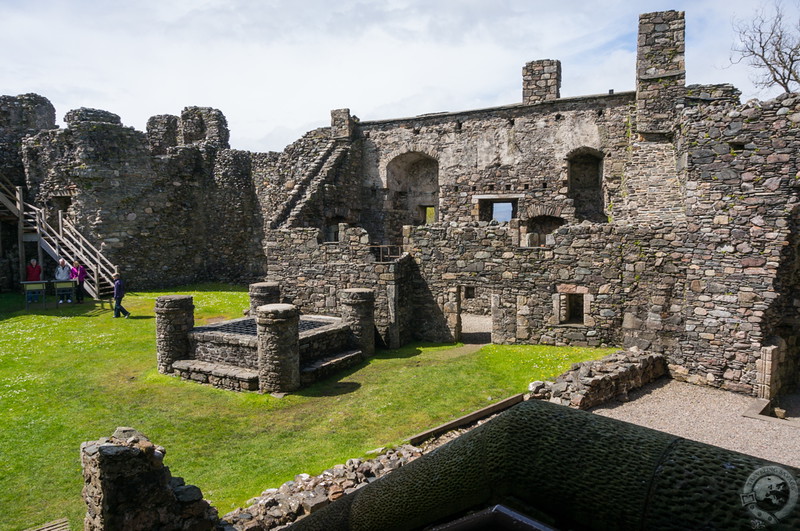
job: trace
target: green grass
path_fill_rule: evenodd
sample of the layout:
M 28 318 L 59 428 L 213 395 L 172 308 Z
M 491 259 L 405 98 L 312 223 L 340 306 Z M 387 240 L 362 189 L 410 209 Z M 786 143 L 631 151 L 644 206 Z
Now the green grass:
M 375 357 L 348 372 L 281 399 L 254 393 L 232 393 L 158 374 L 155 368 L 155 298 L 162 293 L 148 292 L 127 295 L 124 305 L 133 313 L 133 319 L 111 319 L 110 305 L 90 302 L 58 309 L 24 311 L 21 295 L 0 294 L 0 520 L 4 529 L 21 529 L 66 516 L 74 529 L 81 529 L 84 512 L 79 447 L 82 442 L 110 435 L 117 426 L 133 426 L 167 449 L 166 461 L 173 473 L 200 487 L 222 514 L 240 506 L 266 488 L 276 486 L 302 472 L 313 474 L 377 447 L 398 444 L 414 434 L 524 390 L 530 381 L 556 376 L 574 362 L 601 357 L 613 350 L 491 346 L 471 354 L 446 346 L 416 344 L 394 351 L 380 351 Z M 246 288 L 207 284 L 168 292 L 194 294 L 197 324 L 239 316 L 248 303 Z

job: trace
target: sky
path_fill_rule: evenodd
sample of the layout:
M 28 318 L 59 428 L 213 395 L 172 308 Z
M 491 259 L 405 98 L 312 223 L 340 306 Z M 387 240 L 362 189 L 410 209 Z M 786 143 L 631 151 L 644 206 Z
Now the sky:
M 730 65 L 731 48 L 735 41 L 732 20 L 751 18 L 758 8 L 771 8 L 773 0 L 613 0 L 591 1 L 565 0 L 235 0 L 0 0 L 0 95 L 40 94 L 54 103 L 58 125 L 69 110 L 87 106 L 119 114 L 124 125 L 144 131 L 148 117 L 159 114 L 179 114 L 187 105 L 219 108 L 228 119 L 232 148 L 253 151 L 279 151 L 311 129 L 329 125 L 331 109 L 348 108 L 363 121 L 405 117 L 428 113 L 486 108 L 522 102 L 522 65 L 534 59 L 559 59 L 562 64 L 562 98 L 635 89 L 635 66 L 638 14 L 671 9 L 686 11 L 687 83 L 734 83 L 743 93 L 742 100 L 773 98 L 779 90 L 758 90 L 752 85 L 753 70 L 744 64 Z M 797 5 L 787 0 L 783 8 L 796 18 Z

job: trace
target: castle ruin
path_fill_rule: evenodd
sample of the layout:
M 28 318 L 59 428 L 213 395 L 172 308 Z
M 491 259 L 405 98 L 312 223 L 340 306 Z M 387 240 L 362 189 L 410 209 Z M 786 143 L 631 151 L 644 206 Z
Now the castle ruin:
M 800 383 L 800 166 L 800 96 L 788 93 L 766 102 L 739 103 L 740 92 L 731 85 L 685 85 L 683 12 L 665 11 L 640 16 L 635 91 L 560 98 L 561 64 L 554 60 L 533 61 L 523 66 L 522 102 L 502 107 L 363 122 L 344 109 L 331 111 L 331 126 L 309 132 L 281 152 L 255 153 L 230 149 L 225 116 L 214 108 L 188 107 L 179 115 L 153 116 L 144 133 L 124 126 L 117 115 L 91 108 L 67 112 L 65 128 L 55 127 L 55 111 L 47 99 L 33 94 L 0 97 L 0 174 L 54 225 L 66 219 L 119 268 L 133 289 L 209 280 L 240 282 L 272 281 L 280 283 L 283 302 L 313 314 L 334 314 L 339 289 L 374 289 L 376 341 L 393 348 L 413 339 L 443 341 L 459 340 L 463 313 L 490 315 L 492 342 L 634 346 L 667 356 L 672 377 L 770 399 Z M 13 216 L 0 216 L 0 284 L 15 286 L 26 247 Z

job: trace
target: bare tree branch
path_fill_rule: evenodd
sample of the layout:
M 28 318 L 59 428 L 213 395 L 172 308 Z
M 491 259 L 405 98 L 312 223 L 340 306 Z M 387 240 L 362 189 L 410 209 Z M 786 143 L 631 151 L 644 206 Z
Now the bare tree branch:
M 777 86 L 788 92 L 800 87 L 800 27 L 800 20 L 789 26 L 785 19 L 785 14 L 781 2 L 777 0 L 773 6 L 773 14 L 768 14 L 765 9 L 760 9 L 751 21 L 734 20 L 733 25 L 739 41 L 732 48 L 733 53 L 739 57 L 730 59 L 734 64 L 744 61 L 755 69 L 757 73 L 753 81 L 757 87 L 765 88 Z

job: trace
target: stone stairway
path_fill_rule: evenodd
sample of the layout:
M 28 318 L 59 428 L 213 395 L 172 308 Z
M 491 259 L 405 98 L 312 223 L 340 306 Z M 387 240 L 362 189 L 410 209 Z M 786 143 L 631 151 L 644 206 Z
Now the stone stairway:
M 349 149 L 349 144 L 335 140 L 328 143 L 313 165 L 297 182 L 290 193 L 289 197 L 268 223 L 271 229 L 292 226 L 309 201 L 316 196 L 321 186 L 329 182 L 337 166 L 347 153 Z
M 237 391 L 259 391 L 258 374 L 256 370 L 219 362 L 213 362 L 194 359 L 174 361 L 172 367 L 178 376 L 183 379 L 211 385 L 218 388 Z M 328 377 L 340 371 L 358 364 L 363 360 L 362 350 L 347 350 L 313 360 L 300 367 L 300 377 L 302 385 L 307 385 Z
M 315 197 L 322 186 L 330 183 L 330 179 L 339 163 L 348 152 L 349 147 L 344 145 L 338 145 L 328 157 L 313 179 L 311 179 L 300 197 L 289 214 L 283 226 L 294 226 L 296 221 L 304 211 L 307 204 Z
M 301 366 L 300 373 L 301 384 L 305 385 L 313 383 L 358 364 L 363 360 L 363 355 L 361 350 L 348 350 L 311 361 L 307 364 Z
M 175 372 L 184 380 L 190 380 L 211 385 L 218 388 L 240 391 L 258 391 L 258 372 L 254 370 L 219 362 L 213 362 L 191 359 L 175 361 L 172 366 Z

